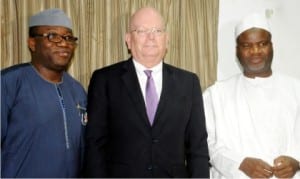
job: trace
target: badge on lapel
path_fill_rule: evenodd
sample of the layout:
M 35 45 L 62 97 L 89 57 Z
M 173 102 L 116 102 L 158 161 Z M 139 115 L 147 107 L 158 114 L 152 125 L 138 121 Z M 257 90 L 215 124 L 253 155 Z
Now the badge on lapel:
M 77 109 L 78 109 L 81 120 L 82 125 L 85 126 L 87 125 L 88 119 L 87 112 L 85 107 L 80 106 L 80 104 L 77 104 Z

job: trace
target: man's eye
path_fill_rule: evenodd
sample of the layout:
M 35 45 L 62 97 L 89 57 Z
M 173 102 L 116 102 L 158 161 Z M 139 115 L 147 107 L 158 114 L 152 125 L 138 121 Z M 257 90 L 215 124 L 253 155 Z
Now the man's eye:
M 250 48 L 250 45 L 248 44 L 242 44 L 240 46 L 243 48 L 247 48 L 245 49 Z
M 49 38 L 53 39 L 58 38 L 59 38 L 59 35 L 54 33 L 50 33 L 48 34 Z
M 73 37 L 71 36 L 64 36 L 65 40 L 67 40 L 68 41 L 73 39 Z
M 270 43 L 268 42 L 263 42 L 259 43 L 260 48 L 261 47 L 264 47 L 268 45 Z
M 137 30 L 137 33 L 142 34 L 146 32 L 146 30 Z

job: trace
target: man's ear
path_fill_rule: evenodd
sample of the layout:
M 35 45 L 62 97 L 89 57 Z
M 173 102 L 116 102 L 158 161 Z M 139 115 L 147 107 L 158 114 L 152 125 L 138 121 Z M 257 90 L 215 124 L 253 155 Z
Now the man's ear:
M 126 33 L 125 36 L 125 40 L 128 50 L 132 49 L 131 48 L 131 34 L 130 33 Z
M 30 51 L 34 52 L 35 50 L 36 42 L 34 38 L 30 37 L 29 37 L 27 41 L 28 45 L 28 47 L 30 50 Z

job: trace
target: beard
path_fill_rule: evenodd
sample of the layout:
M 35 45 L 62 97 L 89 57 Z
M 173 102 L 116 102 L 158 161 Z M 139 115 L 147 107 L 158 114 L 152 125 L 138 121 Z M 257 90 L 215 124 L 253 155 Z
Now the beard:
M 250 64 L 248 63 L 243 65 L 244 69 L 244 73 L 249 75 L 260 76 L 265 76 L 265 75 L 270 73 L 271 71 L 271 60 L 269 61 L 265 61 L 261 63 L 255 64 Z

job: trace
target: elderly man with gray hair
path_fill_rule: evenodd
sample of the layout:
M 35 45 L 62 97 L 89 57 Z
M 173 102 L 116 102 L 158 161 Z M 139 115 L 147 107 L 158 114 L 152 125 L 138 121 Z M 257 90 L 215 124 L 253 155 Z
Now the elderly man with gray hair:
M 235 28 L 236 46 L 236 54 L 242 68 L 243 73 L 234 76 L 226 80 L 217 82 L 203 93 L 208 134 L 208 140 L 212 178 L 283 178 L 300 177 L 299 171 L 300 149 L 300 84 L 299 80 L 274 72 L 271 67 L 273 56 L 273 48 L 271 38 L 271 31 L 267 20 L 264 15 L 257 13 L 246 16 Z
M 70 64 L 76 45 L 77 38 L 73 36 L 71 21 L 61 9 L 48 9 L 37 14 L 31 17 L 29 23 L 29 31 L 28 46 L 31 53 L 31 62 L 22 64 L 15 65 L 1 71 L 1 177 L 8 178 L 55 178 L 80 177 L 81 164 L 84 145 L 83 140 L 83 131 L 86 120 L 85 116 L 86 96 L 84 88 L 66 72 L 67 68 Z

